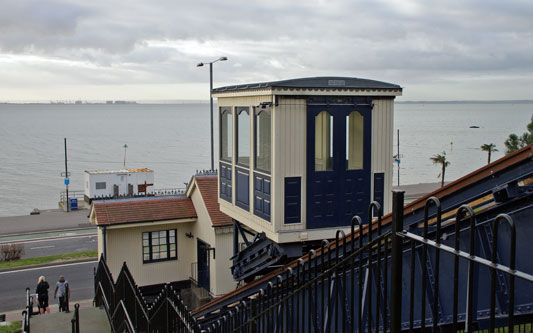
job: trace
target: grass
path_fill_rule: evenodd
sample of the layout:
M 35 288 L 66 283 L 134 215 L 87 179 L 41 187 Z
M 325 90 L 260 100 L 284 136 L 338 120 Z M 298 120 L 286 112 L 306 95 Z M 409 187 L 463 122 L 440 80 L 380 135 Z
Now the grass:
M 6 326 L 0 326 L 0 333 L 8 333 L 17 332 L 21 330 L 22 326 L 21 322 L 13 322 Z
M 56 255 L 40 257 L 36 257 L 17 260 L 10 261 L 0 262 L 0 269 L 20 267 L 25 266 L 39 264 L 43 264 L 55 262 L 72 259 L 77 259 L 92 258 L 97 259 L 97 251 L 86 251 L 82 252 L 77 252 L 73 253 Z M 0 333 L 4 333 L 1 330 Z

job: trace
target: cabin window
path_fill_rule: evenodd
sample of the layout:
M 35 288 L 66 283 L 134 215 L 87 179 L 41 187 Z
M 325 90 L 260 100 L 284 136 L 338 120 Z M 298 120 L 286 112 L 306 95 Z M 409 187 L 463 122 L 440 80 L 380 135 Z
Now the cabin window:
M 328 171 L 333 170 L 333 117 L 328 111 L 321 111 L 315 118 L 315 171 Z
M 96 190 L 99 190 L 106 189 L 106 182 L 96 182 Z
M 220 145 L 221 149 L 220 154 L 221 159 L 231 162 L 233 155 L 232 137 L 233 133 L 232 127 L 233 127 L 231 107 L 220 107 L 220 140 L 221 144 Z
M 362 114 L 357 111 L 352 111 L 346 118 L 346 151 L 347 169 L 353 170 L 354 169 L 363 169 L 363 164 L 364 118 Z
M 236 107 L 237 119 L 237 163 L 246 166 L 250 166 L 250 120 L 249 107 Z
M 263 171 L 270 172 L 271 170 L 271 108 L 256 108 L 255 113 L 255 168 Z
M 158 261 L 177 260 L 177 250 L 176 229 L 172 229 L 170 230 L 166 230 L 147 232 L 142 232 L 143 252 L 143 263 L 158 262 Z

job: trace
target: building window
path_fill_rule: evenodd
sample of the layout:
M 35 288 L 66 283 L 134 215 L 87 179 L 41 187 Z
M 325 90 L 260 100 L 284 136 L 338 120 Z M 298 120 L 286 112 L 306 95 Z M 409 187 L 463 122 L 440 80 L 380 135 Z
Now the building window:
M 142 232 L 143 250 L 143 263 L 158 262 L 158 261 L 177 260 L 177 250 L 176 229 L 172 229 L 170 230 L 166 230 L 147 232 Z
M 333 116 L 326 111 L 321 111 L 315 118 L 315 171 L 329 171 L 333 170 Z
M 363 165 L 364 159 L 363 160 L 364 128 L 364 116 L 357 111 L 352 111 L 346 118 L 346 151 L 347 169 L 351 170 L 356 169 L 363 169 Z
M 233 128 L 231 107 L 220 107 L 220 144 L 220 158 L 229 162 L 233 161 L 232 160 L 232 137 L 233 133 L 232 126 Z
M 106 189 L 106 182 L 96 182 L 96 190 Z
M 250 120 L 249 107 L 236 107 L 237 121 L 237 163 L 246 166 L 250 166 Z
M 270 172 L 271 170 L 271 108 L 255 108 L 255 115 L 255 168 L 263 171 Z

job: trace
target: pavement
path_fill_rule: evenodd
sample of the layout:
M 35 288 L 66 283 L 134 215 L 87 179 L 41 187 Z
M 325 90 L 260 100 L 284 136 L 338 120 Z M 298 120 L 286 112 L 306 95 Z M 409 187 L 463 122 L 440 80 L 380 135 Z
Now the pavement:
M 413 184 L 397 186 L 393 186 L 392 190 L 401 190 L 406 192 L 404 196 L 405 200 L 412 201 L 419 198 L 440 188 L 442 183 L 438 182 L 436 183 L 425 183 Z M 445 185 L 449 183 L 450 182 L 445 182 Z
M 79 210 L 68 212 L 68 213 L 58 209 L 52 209 L 50 210 L 42 210 L 40 214 L 36 215 L 31 215 L 7 217 L 0 217 L 0 236 L 22 234 L 38 233 L 56 231 L 60 231 L 82 229 L 96 229 L 95 225 L 91 225 L 88 217 L 89 213 L 88 209 Z

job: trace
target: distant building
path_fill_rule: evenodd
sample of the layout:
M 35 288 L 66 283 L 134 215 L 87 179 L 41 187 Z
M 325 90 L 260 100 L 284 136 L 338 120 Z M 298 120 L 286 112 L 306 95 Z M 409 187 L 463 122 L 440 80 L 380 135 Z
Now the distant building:
M 148 195 L 153 194 L 154 176 L 154 171 L 146 168 L 140 169 L 103 170 L 85 171 L 84 190 L 84 195 L 85 201 L 90 202 L 95 199 L 104 198 L 116 198 L 125 196 Z

